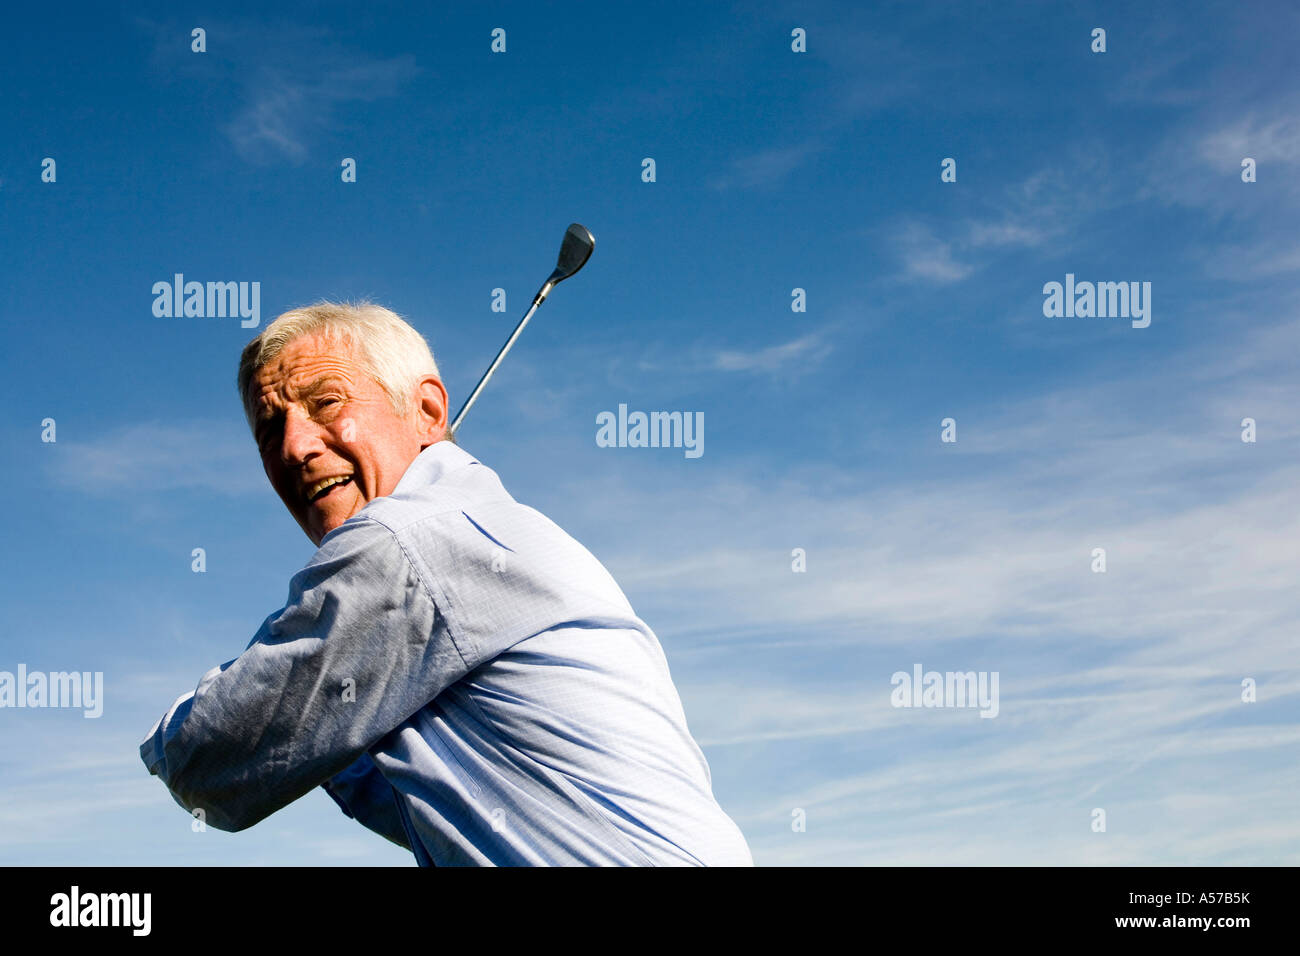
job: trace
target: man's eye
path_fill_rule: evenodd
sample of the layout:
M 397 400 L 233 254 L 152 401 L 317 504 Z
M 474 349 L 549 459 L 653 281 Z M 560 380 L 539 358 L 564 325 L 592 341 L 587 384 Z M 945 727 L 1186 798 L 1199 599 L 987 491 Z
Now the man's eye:
M 274 425 L 266 425 L 256 437 L 256 442 L 260 452 L 267 452 L 279 434 L 279 428 Z

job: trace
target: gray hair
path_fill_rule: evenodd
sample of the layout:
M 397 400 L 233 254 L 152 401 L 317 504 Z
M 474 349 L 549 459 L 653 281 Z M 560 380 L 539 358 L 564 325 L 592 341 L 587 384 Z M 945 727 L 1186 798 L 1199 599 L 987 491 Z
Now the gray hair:
M 280 315 L 243 349 L 238 371 L 237 384 L 250 429 L 254 427 L 254 407 L 247 393 L 253 377 L 265 365 L 276 358 L 289 343 L 305 335 L 320 333 L 330 343 L 348 348 L 359 365 L 385 392 L 395 413 L 404 418 L 412 413 L 416 382 L 429 373 L 441 378 L 431 350 L 422 335 L 395 313 L 384 307 L 365 301 L 354 303 L 321 301 Z

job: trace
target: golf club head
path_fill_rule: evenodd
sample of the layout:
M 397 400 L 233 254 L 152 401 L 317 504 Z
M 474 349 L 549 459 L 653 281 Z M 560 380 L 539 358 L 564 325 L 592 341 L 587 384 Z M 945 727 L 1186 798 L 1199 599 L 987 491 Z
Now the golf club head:
M 582 224 L 572 223 L 566 231 L 558 257 L 556 267 L 548 280 L 549 284 L 553 285 L 577 273 L 589 259 L 594 249 L 594 237 Z
M 567 229 L 562 244 L 555 269 L 534 298 L 534 306 L 540 305 L 557 283 L 577 273 L 589 259 L 594 248 L 594 237 L 585 227 L 577 223 L 572 223 Z

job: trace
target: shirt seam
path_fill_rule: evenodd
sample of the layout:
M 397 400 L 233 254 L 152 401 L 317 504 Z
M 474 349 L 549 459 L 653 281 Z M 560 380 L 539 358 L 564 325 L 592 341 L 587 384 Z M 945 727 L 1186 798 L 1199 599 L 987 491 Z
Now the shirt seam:
M 452 620 L 443 609 L 449 609 L 451 604 L 445 593 L 427 580 L 410 554 L 400 535 L 391 527 L 379 519 L 369 516 L 363 516 L 361 520 L 372 523 L 384 529 L 399 548 L 408 566 L 426 592 L 427 597 L 434 605 L 436 615 L 442 618 L 452 645 L 467 672 L 471 669 L 460 646 L 460 641 L 452 627 Z M 437 595 L 442 597 L 441 603 Z

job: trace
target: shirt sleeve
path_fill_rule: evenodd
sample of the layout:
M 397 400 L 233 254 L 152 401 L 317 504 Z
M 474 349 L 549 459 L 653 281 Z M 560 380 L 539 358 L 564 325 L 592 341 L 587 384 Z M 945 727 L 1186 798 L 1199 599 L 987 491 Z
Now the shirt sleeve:
M 306 566 L 291 579 L 286 607 L 266 619 L 243 655 L 205 674 L 195 691 L 176 700 L 139 748 L 145 765 L 165 783 L 178 803 L 191 812 L 202 808 L 206 822 L 220 830 L 241 831 L 349 768 L 373 745 L 469 671 L 426 584 L 389 528 L 369 518 L 358 518 L 335 530 Z

